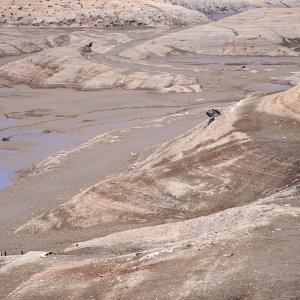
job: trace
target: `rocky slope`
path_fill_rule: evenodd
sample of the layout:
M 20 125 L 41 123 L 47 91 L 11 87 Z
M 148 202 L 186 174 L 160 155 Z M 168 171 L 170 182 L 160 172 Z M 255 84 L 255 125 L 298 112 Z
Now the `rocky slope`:
M 98 2 L 94 0 L 80 1 L 73 3 L 66 1 L 39 1 L 19 0 L 9 1 L 5 0 L 1 2 L 0 17 L 0 22 L 4 25 L 47 26 L 51 25 L 70 26 L 99 26 L 103 27 L 126 26 L 157 25 L 184 25 L 208 22 L 208 18 L 201 13 L 181 6 L 174 5 L 168 1 L 157 0 L 153 1 L 143 0 L 124 2 L 117 0 L 112 1 L 102 0 Z
M 206 55 L 239 55 L 244 56 L 248 55 L 255 56 L 298 56 L 300 52 L 300 9 L 295 8 L 291 9 L 259 9 L 253 10 L 229 17 L 219 21 L 210 23 L 203 26 L 198 26 L 168 35 L 137 46 L 130 50 L 124 51 L 121 55 L 128 58 L 135 59 L 145 59 L 152 55 L 161 55 L 172 54 L 178 52 L 182 52 Z

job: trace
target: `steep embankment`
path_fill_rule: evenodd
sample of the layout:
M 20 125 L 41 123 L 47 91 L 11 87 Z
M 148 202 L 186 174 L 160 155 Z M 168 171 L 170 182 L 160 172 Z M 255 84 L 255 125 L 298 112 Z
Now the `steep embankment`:
M 253 202 L 261 196 L 272 192 L 296 179 L 299 167 L 299 115 L 300 85 L 285 93 L 270 95 L 263 98 L 246 99 L 240 104 L 226 112 L 208 127 L 204 128 L 202 124 L 185 134 L 160 146 L 146 157 L 142 157 L 133 166 L 133 171 L 105 180 L 81 193 L 60 207 L 31 221 L 18 229 L 18 231 L 41 232 L 52 230 L 69 230 L 81 228 L 93 228 L 98 232 L 112 232 L 121 226 L 141 226 L 175 221 L 213 213 Z
M 188 53 L 192 53 L 206 55 L 239 55 L 244 56 L 248 55 L 253 56 L 298 56 L 300 52 L 300 8 L 286 9 L 279 9 L 259 9 L 253 10 L 229 17 L 219 21 L 210 23 L 203 26 L 198 26 L 185 30 L 171 34 L 137 46 L 130 50 L 124 51 L 121 55 L 128 58 L 135 59 L 145 59 L 152 55 L 158 55 L 175 54 L 183 51 Z

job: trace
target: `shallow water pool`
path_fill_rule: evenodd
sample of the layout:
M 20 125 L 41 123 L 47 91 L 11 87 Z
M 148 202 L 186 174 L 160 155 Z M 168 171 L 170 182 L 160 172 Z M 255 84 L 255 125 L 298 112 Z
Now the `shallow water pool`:
M 12 180 L 14 176 L 15 175 L 13 171 L 5 169 L 0 169 L 0 189 L 7 187 L 12 184 Z

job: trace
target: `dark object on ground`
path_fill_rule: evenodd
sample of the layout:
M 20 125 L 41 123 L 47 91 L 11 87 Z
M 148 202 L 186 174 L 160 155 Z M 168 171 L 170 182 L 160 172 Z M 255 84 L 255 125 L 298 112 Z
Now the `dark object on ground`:
M 241 67 L 244 69 L 247 67 L 244 65 Z
M 206 128 L 209 124 L 215 120 L 215 118 L 219 116 L 220 114 L 221 116 L 221 112 L 219 110 L 215 109 L 210 109 L 206 111 L 206 113 L 209 118 L 208 124 L 204 127 Z
M 91 48 L 93 44 L 92 42 L 91 42 L 87 44 L 82 48 L 82 52 L 84 53 L 88 53 L 92 52 Z
M 206 111 L 206 113 L 208 116 L 209 117 L 216 117 L 222 114 L 221 113 L 219 110 L 215 109 L 210 109 Z
M 39 256 L 43 258 L 46 257 L 50 255 L 54 255 L 56 253 L 52 252 L 47 252 L 42 254 Z
M 10 141 L 10 138 L 8 137 L 4 137 L 3 136 L 2 141 L 7 142 L 5 141 Z

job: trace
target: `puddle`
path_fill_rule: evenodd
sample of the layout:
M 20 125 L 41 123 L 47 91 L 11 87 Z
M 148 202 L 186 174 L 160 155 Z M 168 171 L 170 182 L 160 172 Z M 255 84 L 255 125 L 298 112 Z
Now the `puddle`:
M 4 169 L 0 169 L 0 190 L 5 188 L 12 184 L 12 180 L 15 174 L 15 173 L 10 170 Z
M 234 15 L 238 13 L 214 13 L 210 15 L 209 14 L 209 18 L 213 20 L 213 21 L 217 21 L 223 19 L 227 17 L 233 16 Z
M 274 83 L 262 83 L 264 84 L 259 84 L 256 86 L 260 89 L 267 91 L 274 92 L 278 92 L 286 90 L 290 88 L 291 88 L 291 86 L 286 84 Z
M 0 97 L 1 95 L 5 95 L 9 94 L 14 91 L 14 89 L 9 87 L 0 87 Z
M 110 128 L 119 127 L 116 125 L 121 124 L 122 124 L 122 128 L 124 125 L 126 128 L 126 124 L 130 123 L 129 122 L 124 120 L 112 120 L 114 121 L 107 122 L 104 124 L 102 125 L 106 128 Z
M 0 129 L 6 128 L 12 126 L 16 124 L 16 121 L 14 119 L 8 118 L 1 116 L 0 117 Z

